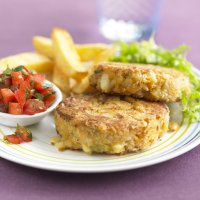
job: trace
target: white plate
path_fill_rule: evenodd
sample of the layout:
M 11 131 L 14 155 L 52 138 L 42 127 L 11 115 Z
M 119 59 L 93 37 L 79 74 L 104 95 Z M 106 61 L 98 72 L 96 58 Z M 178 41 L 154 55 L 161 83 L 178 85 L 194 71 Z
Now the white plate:
M 48 115 L 38 124 L 31 127 L 30 128 L 33 133 L 33 141 L 29 143 L 25 143 L 18 145 L 9 145 L 2 141 L 4 134 L 12 134 L 15 129 L 0 125 L 0 157 L 4 158 L 11 161 L 28 166 L 47 170 L 67 172 L 80 172 L 85 173 L 104 172 L 119 171 L 144 167 L 163 162 L 178 156 L 196 147 L 200 142 L 200 123 L 191 123 L 193 124 L 184 123 L 176 133 L 167 133 L 154 145 L 144 152 L 136 153 L 132 153 L 120 156 L 102 155 L 88 155 L 80 151 L 72 151 L 68 150 L 63 152 L 58 152 L 55 147 L 50 144 L 50 138 L 56 135 L 54 123 L 52 115 Z

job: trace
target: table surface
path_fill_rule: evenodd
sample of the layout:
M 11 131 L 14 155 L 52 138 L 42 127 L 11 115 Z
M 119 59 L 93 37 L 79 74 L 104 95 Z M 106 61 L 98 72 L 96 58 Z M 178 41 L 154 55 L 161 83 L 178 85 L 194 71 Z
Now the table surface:
M 59 173 L 40 170 L 22 166 L 5 160 L 0 158 L 0 199 L 6 200 L 13 199 L 45 200 L 62 199 L 85 199 L 89 200 L 126 199 L 138 199 L 142 200 L 151 199 L 157 200 L 162 199 L 169 200 L 174 199 L 179 200 L 194 200 L 199 199 L 200 193 L 199 184 L 200 186 L 200 146 L 193 150 L 179 157 L 164 163 L 150 167 L 141 169 L 123 172 L 102 174 L 81 174 Z M 32 51 L 31 39 L 33 35 L 40 35 L 49 36 L 52 28 L 56 26 L 68 29 L 77 43 L 96 42 L 103 42 L 104 40 L 99 34 L 98 29 L 95 0 L 89 0 L 82 1 L 78 0 L 19 0 L 14 1 L 10 0 L 0 0 L 0 6 L 1 10 L 0 15 L 0 57 L 9 55 L 25 51 Z M 199 35 L 200 33 L 200 24 L 199 20 L 200 16 L 199 8 L 200 4 L 199 0 L 166 0 L 162 14 L 161 21 L 156 37 L 157 42 L 168 48 L 172 48 L 182 43 L 188 44 L 191 48 L 189 58 L 194 65 L 198 67 L 200 60 L 198 49 L 200 45 Z

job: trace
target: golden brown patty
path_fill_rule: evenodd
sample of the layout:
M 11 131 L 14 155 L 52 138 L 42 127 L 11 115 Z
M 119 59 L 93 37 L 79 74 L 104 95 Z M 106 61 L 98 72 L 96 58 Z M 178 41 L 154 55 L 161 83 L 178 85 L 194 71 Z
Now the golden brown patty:
M 94 87 L 101 92 L 105 93 L 125 95 L 130 95 L 137 98 L 140 98 L 152 101 L 171 102 L 175 102 L 180 100 L 183 92 L 189 93 L 190 89 L 190 85 L 189 78 L 179 71 L 171 68 L 166 68 L 157 66 L 141 64 L 127 64 L 121 63 L 103 62 L 105 63 L 100 63 L 94 66 L 93 72 L 89 79 L 90 85 Z
M 146 149 L 152 144 L 156 142 L 160 136 L 167 131 L 169 120 L 169 109 L 165 104 L 161 103 L 147 102 L 129 97 L 119 97 L 100 94 L 95 94 L 91 95 L 72 95 L 59 104 L 55 111 L 55 123 L 58 134 L 60 135 L 60 139 L 54 139 L 53 142 L 59 150 L 70 149 L 81 149 L 88 153 L 97 152 L 97 153 L 120 154 Z

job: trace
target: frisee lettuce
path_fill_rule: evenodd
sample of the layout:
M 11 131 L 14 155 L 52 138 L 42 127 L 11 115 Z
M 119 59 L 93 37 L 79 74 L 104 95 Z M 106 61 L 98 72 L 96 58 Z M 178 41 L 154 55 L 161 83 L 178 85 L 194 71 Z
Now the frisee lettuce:
M 172 50 L 168 50 L 156 44 L 153 38 L 147 41 L 135 42 L 128 44 L 124 42 L 118 42 L 113 45 L 116 50 L 116 54 L 109 60 L 116 62 L 131 63 L 139 63 L 159 65 L 165 67 L 174 68 L 181 71 L 189 77 L 191 84 L 191 92 L 188 96 L 184 93 L 182 94 L 181 107 L 184 117 L 188 119 L 190 122 L 195 121 L 200 121 L 200 114 L 199 116 L 200 108 L 200 80 L 192 70 L 192 64 L 187 60 L 186 56 L 189 50 L 189 47 L 185 45 L 182 45 Z

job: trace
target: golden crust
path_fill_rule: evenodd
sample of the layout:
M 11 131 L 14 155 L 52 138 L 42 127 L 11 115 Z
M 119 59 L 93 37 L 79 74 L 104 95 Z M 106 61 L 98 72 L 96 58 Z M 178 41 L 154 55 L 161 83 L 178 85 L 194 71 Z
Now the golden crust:
M 166 68 L 157 66 L 141 64 L 127 64 L 121 63 L 103 62 L 95 65 L 92 73 L 89 80 L 91 85 L 99 91 L 104 93 L 126 95 L 130 95 L 134 97 L 152 101 L 171 102 L 175 102 L 180 100 L 183 92 L 190 93 L 190 85 L 189 78 L 181 72 L 171 68 Z
M 169 109 L 165 104 L 159 103 L 147 102 L 129 97 L 120 97 L 97 94 L 91 95 L 73 95 L 67 98 L 62 102 L 60 103 L 55 112 L 55 120 L 56 130 L 62 138 L 54 144 L 57 146 L 59 150 L 70 149 L 81 149 L 86 152 L 90 153 L 95 152 L 99 153 L 118 154 L 123 154 L 127 152 L 131 152 L 146 149 L 158 139 L 168 129 L 169 117 Z

